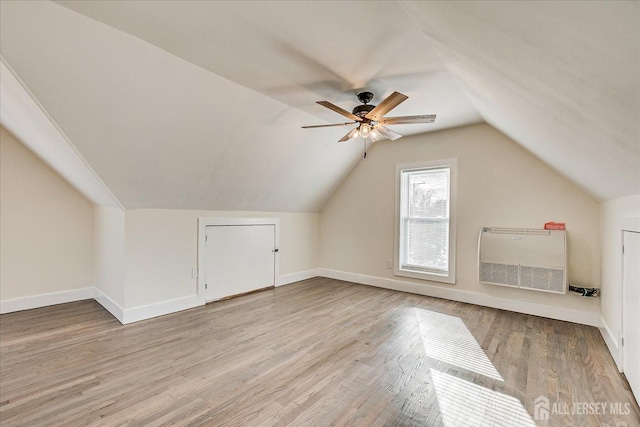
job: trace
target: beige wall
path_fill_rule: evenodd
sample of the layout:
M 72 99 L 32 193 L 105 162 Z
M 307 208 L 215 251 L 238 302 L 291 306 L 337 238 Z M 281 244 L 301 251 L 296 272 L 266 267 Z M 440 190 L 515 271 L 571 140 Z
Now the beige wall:
M 599 300 L 579 298 L 573 295 L 559 296 L 484 285 L 477 282 L 477 238 L 481 226 L 540 227 L 548 220 L 567 222 L 569 241 L 569 272 L 571 284 L 600 287 L 600 204 L 578 188 L 550 169 L 508 138 L 486 124 L 468 127 L 375 144 L 368 157 L 355 168 L 319 213 L 226 212 L 147 209 L 124 211 L 111 208 L 95 207 L 3 129 L 1 136 L 1 293 L 2 300 L 95 286 L 124 310 L 195 295 L 197 280 L 191 277 L 191 268 L 197 265 L 197 217 L 280 217 L 280 275 L 296 274 L 318 267 L 390 279 L 398 279 L 386 267 L 386 261 L 393 259 L 395 202 L 394 174 L 396 164 L 456 157 L 458 162 L 457 284 L 453 286 L 404 278 L 400 280 L 561 307 L 599 311 Z M 610 269 L 618 261 L 610 255 L 615 242 L 608 238 L 603 241 L 603 316 L 616 334 L 619 326 L 615 319 L 617 273 Z M 609 227 L 640 203 L 635 199 L 602 203 L 602 234 L 610 235 Z
M 599 203 L 574 185 L 552 170 L 507 137 L 488 125 L 482 124 L 445 131 L 403 138 L 395 142 L 377 143 L 325 205 L 320 216 L 320 267 L 335 270 L 389 279 L 396 279 L 548 305 L 598 312 L 599 301 L 570 295 L 556 295 L 481 284 L 477 279 L 477 248 L 480 229 L 484 226 L 539 228 L 547 221 L 566 222 L 568 233 L 569 261 L 569 279 L 572 284 L 583 286 L 599 286 L 600 278 Z M 452 158 L 456 157 L 458 164 L 457 229 L 457 285 L 450 285 L 396 277 L 386 266 L 386 261 L 394 259 L 395 164 Z
M 640 222 L 640 195 L 615 199 L 601 204 L 601 227 L 600 231 L 602 240 L 602 280 L 601 311 L 606 330 L 602 333 L 610 334 L 609 344 L 612 354 L 618 351 L 621 333 L 622 289 L 622 232 L 623 228 L 629 229 L 627 223 L 635 224 L 635 230 Z M 618 353 L 613 356 L 618 360 Z M 611 348 L 611 343 L 615 347 Z
M 93 204 L 83 196 L 3 128 L 0 129 L 0 299 L 4 300 L 83 288 L 93 286 Z
M 307 213 L 233 212 L 149 209 L 126 211 L 126 281 L 125 308 L 132 308 L 193 295 L 197 292 L 197 279 L 191 278 L 191 268 L 197 266 L 197 240 L 198 236 L 197 219 L 201 217 L 280 217 L 280 233 L 279 270 L 281 276 L 317 268 L 317 256 L 319 221 L 318 214 Z

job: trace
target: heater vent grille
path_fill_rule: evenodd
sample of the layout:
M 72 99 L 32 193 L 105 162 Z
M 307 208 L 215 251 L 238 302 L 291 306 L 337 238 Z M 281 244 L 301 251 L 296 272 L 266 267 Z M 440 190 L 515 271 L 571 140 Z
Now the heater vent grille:
M 502 285 L 518 287 L 518 265 L 511 265 L 492 263 L 481 263 L 480 280 L 482 282 L 489 283 L 502 284 Z
M 479 281 L 483 283 L 540 291 L 556 293 L 566 293 L 567 282 L 566 271 L 566 235 L 564 230 L 509 229 L 505 228 L 490 228 L 484 227 L 480 233 L 479 248 Z
M 520 266 L 520 275 L 521 279 L 520 283 L 520 287 L 536 290 L 542 290 L 556 292 L 563 292 L 564 286 L 564 270 L 560 269 L 556 269 L 535 267 L 530 267 Z

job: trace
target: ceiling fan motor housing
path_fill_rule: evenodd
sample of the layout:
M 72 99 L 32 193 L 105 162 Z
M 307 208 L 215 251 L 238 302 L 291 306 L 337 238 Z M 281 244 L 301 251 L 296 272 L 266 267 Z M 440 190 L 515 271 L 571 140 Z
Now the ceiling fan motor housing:
M 352 110 L 352 114 L 353 114 L 361 118 L 364 118 L 369 112 L 375 108 L 375 106 L 373 105 L 367 105 L 366 104 L 357 106 Z
M 364 104 L 357 106 L 352 110 L 352 114 L 353 114 L 363 119 L 369 112 L 376 107 L 373 105 L 367 105 L 374 97 L 374 93 L 366 91 L 365 92 L 361 92 L 357 94 L 358 100 Z
M 357 96 L 360 102 L 362 102 L 364 104 L 368 104 L 374 98 L 374 94 L 372 92 L 364 91 L 366 92 L 361 92 L 357 94 Z

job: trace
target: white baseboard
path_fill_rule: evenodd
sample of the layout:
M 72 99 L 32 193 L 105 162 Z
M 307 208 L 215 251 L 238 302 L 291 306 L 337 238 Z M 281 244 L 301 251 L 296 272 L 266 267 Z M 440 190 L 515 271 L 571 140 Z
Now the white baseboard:
M 352 282 L 366 285 L 412 293 L 446 299 L 527 314 L 593 326 L 600 327 L 599 313 L 595 312 L 563 308 L 528 302 L 497 297 L 489 295 L 455 289 L 392 279 L 383 278 L 322 268 L 318 268 L 319 276 Z
M 193 295 L 143 306 L 125 309 L 118 304 L 100 290 L 94 287 L 88 287 L 75 290 L 58 292 L 27 297 L 18 298 L 0 301 L 0 314 L 8 313 L 59 304 L 90 299 L 94 299 L 123 324 L 131 323 L 184 310 L 198 306 L 198 300 L 197 295 Z
M 72 290 L 49 293 L 0 301 L 0 314 L 8 313 L 59 304 L 83 300 L 94 298 L 94 287 L 89 287 Z
M 312 278 L 318 276 L 318 269 L 311 269 L 309 270 L 303 271 L 289 274 L 280 276 L 275 286 L 282 286 L 296 282 Z
M 600 328 L 603 337 L 619 369 L 621 360 L 617 341 L 602 318 L 595 312 L 555 307 L 529 302 L 507 299 L 488 295 L 448 288 L 346 272 L 322 268 L 318 268 L 280 276 L 277 287 L 318 276 L 400 291 L 441 298 L 544 317 L 583 324 Z M 98 289 L 90 287 L 80 289 L 0 301 L 0 314 L 93 298 L 122 323 L 127 324 L 188 309 L 199 306 L 197 294 L 134 308 L 124 309 Z
M 118 304 L 105 294 L 99 289 L 95 288 L 95 294 L 94 299 L 116 318 L 120 323 L 124 323 L 124 309 Z
M 131 323 L 180 311 L 192 308 L 199 306 L 198 299 L 198 294 L 160 302 L 143 306 L 125 309 L 122 323 L 125 324 Z
M 601 325 L 599 328 L 600 332 L 611 355 L 614 360 L 619 372 L 623 372 L 623 368 L 621 354 L 621 350 L 618 344 L 618 340 L 613 334 L 607 324 L 603 317 L 600 318 Z

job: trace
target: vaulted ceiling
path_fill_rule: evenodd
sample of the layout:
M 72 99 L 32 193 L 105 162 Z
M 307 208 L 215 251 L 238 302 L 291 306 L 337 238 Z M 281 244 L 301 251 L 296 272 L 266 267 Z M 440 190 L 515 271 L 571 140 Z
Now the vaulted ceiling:
M 324 99 L 349 110 L 358 103 L 355 95 L 361 88 L 375 92 L 374 105 L 395 90 L 410 96 L 392 115 L 438 114 L 435 124 L 394 126 L 404 136 L 487 121 L 600 200 L 640 193 L 640 8 L 637 2 L 294 2 L 148 1 L 1 1 L 0 50 L 3 60 L 125 208 L 174 208 L 222 210 L 317 211 L 362 157 L 362 143 L 336 144 L 349 128 L 300 129 L 302 125 L 342 122 L 342 117 L 314 103 Z

